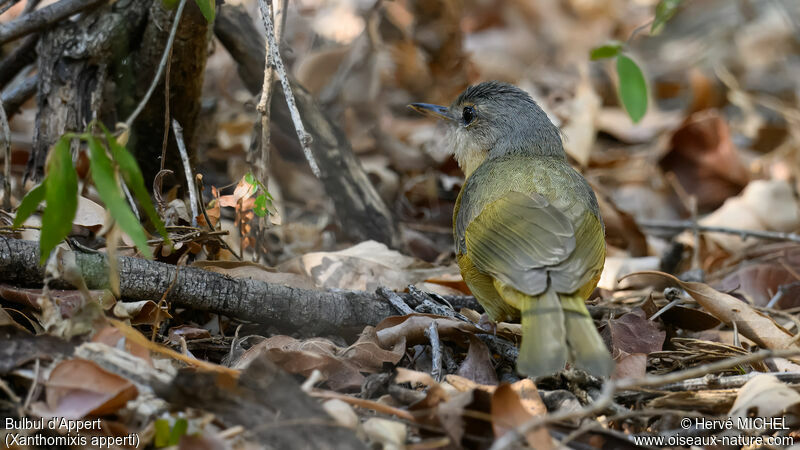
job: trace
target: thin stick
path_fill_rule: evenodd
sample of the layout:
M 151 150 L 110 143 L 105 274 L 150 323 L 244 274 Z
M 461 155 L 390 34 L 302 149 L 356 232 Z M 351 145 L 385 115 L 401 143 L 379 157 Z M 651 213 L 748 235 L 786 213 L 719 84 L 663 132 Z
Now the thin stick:
M 791 349 L 789 350 L 763 350 L 753 353 L 723 360 L 664 375 L 646 375 L 642 377 L 608 381 L 604 386 L 600 396 L 591 404 L 581 409 L 561 412 L 535 417 L 521 425 L 511 430 L 496 440 L 489 450 L 498 450 L 511 448 L 529 431 L 546 424 L 576 418 L 585 417 L 602 410 L 612 403 L 615 392 L 639 388 L 660 386 L 702 376 L 708 373 L 766 359 L 772 357 L 784 357 L 800 355 L 800 349 Z
M 435 321 L 432 321 L 429 326 L 424 332 L 425 336 L 430 340 L 431 346 L 432 361 L 431 376 L 439 383 L 442 379 L 442 348 L 437 326 Z
M 167 42 L 155 76 L 148 90 L 134 111 L 125 122 L 126 127 L 130 129 L 133 123 L 145 107 L 156 88 L 159 81 L 164 71 L 169 58 L 170 50 L 174 42 L 181 16 L 187 0 L 181 0 L 175 15 L 169 37 Z
M 190 163 L 187 151 L 184 142 L 182 132 L 182 128 L 176 119 L 172 119 L 172 126 L 175 136 L 183 165 L 190 199 L 190 206 L 192 214 L 191 223 L 192 227 L 197 227 L 197 216 L 199 215 L 198 206 L 198 195 L 196 191 L 196 186 L 193 179 Z
M 710 232 L 714 232 L 738 235 L 743 239 L 750 237 L 767 240 L 791 241 L 800 243 L 800 236 L 796 233 L 789 233 L 772 231 L 750 230 L 713 226 L 709 226 L 697 224 L 690 220 L 680 221 L 644 219 L 637 221 L 638 226 L 646 228 L 654 228 L 676 230 L 681 230 L 692 229 L 696 226 L 697 231 Z
M 10 211 L 11 207 L 11 184 L 10 180 L 11 174 L 11 149 L 10 145 L 11 141 L 11 133 L 8 121 L 1 98 L 0 100 L 0 137 L 2 141 L 5 159 L 4 164 L 4 178 L 3 187 L 4 191 L 3 200 L 3 209 Z
M 311 169 L 315 176 L 319 178 L 321 174 L 310 148 L 312 141 L 311 135 L 306 132 L 291 89 L 285 67 L 281 58 L 273 24 L 271 9 L 271 0 L 259 0 L 259 5 L 263 22 L 266 30 L 269 52 L 273 65 L 281 82 L 289 111 L 300 143 L 303 149 L 304 154 L 309 163 Z
M 90 8 L 103 2 L 105 0 L 62 0 L 22 16 L 8 23 L 0 24 L 0 45 L 1 45 L 25 35 L 33 33 L 44 29 L 57 22 L 81 11 Z
M 398 310 L 403 315 L 413 314 L 414 310 L 408 305 L 405 302 L 401 297 L 394 292 L 385 287 L 381 287 L 377 289 L 377 293 L 383 297 L 391 303 L 394 308 Z

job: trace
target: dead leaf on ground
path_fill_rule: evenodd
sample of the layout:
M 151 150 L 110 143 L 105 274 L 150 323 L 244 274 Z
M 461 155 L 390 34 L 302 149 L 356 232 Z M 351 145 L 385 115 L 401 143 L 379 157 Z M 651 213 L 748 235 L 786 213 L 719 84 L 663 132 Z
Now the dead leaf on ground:
M 647 355 L 661 350 L 667 333 L 659 329 L 656 323 L 647 319 L 646 313 L 641 308 L 637 308 L 617 319 L 609 320 L 607 325 L 602 334 L 611 349 L 612 355 L 617 362 L 614 375 L 616 378 L 636 376 L 644 376 L 646 368 Z
M 796 348 L 798 343 L 793 342 L 793 335 L 770 317 L 754 309 L 745 303 L 728 294 L 720 292 L 703 283 L 693 282 L 684 282 L 671 275 L 662 272 L 650 271 L 644 271 L 629 275 L 652 275 L 668 280 L 684 289 L 699 304 L 710 313 L 723 322 L 730 325 L 735 320 L 739 332 L 763 348 L 775 349 Z
M 335 252 L 315 252 L 306 254 L 279 266 L 282 271 L 297 273 L 310 277 L 319 288 L 333 288 L 372 291 L 382 286 L 395 290 L 403 290 L 408 285 L 423 281 L 427 278 L 448 273 L 453 273 L 454 269 L 443 267 L 438 268 L 390 249 L 384 244 L 373 241 L 366 241 L 347 249 Z
M 536 388 L 532 381 L 526 379 L 518 382 L 513 385 L 503 384 L 496 389 L 491 400 L 491 408 L 492 424 L 496 438 L 500 437 L 511 430 L 527 422 L 532 418 L 546 413 L 546 409 L 538 396 Z M 546 427 L 539 427 L 528 432 L 525 436 L 528 443 L 532 448 L 541 449 L 549 449 L 553 448 L 551 437 Z M 536 395 L 535 399 L 531 393 Z
M 740 418 L 753 417 L 763 418 L 784 417 L 787 422 L 783 425 L 794 428 L 800 423 L 800 394 L 784 383 L 780 381 L 773 375 L 759 374 L 746 382 L 739 390 L 738 395 L 729 413 L 730 417 L 734 419 Z
M 401 340 L 386 349 L 379 345 L 373 329 L 368 326 L 355 344 L 345 348 L 339 347 L 329 340 L 321 338 L 313 338 L 300 341 L 288 336 L 273 336 L 248 349 L 234 365 L 238 369 L 247 366 L 249 362 L 263 353 L 272 361 L 288 372 L 308 376 L 315 370 L 319 370 L 332 390 L 348 390 L 360 388 L 364 381 L 364 377 L 361 372 L 372 373 L 380 371 L 384 363 L 397 364 L 404 355 L 405 349 L 405 340 Z
M 52 370 L 46 383 L 46 404 L 40 403 L 34 404 L 33 408 L 37 415 L 44 417 L 61 417 L 69 419 L 79 419 L 89 415 L 100 416 L 113 413 L 120 409 L 130 400 L 134 399 L 138 394 L 136 387 L 128 380 L 101 368 L 92 361 L 80 359 L 70 359 L 60 363 Z
M 378 340 L 382 346 L 393 346 L 402 339 L 406 341 L 408 345 L 414 345 L 427 343 L 428 339 L 423 332 L 435 321 L 440 338 L 465 343 L 468 334 L 479 333 L 486 333 L 473 324 L 448 317 L 416 313 L 403 316 L 392 316 L 380 322 L 375 328 Z
M 166 306 L 159 308 L 157 304 L 150 300 L 132 302 L 117 302 L 113 309 L 114 316 L 120 319 L 129 319 L 132 325 L 139 325 L 141 324 L 152 325 L 165 319 L 172 318 Z
M 723 205 L 712 213 L 697 222 L 705 226 L 732 227 L 744 230 L 791 232 L 800 227 L 800 207 L 795 199 L 791 185 L 787 181 L 777 180 L 756 180 L 747 185 L 743 192 L 738 196 L 727 199 Z M 702 235 L 729 253 L 734 253 L 742 250 L 756 241 L 751 239 L 745 240 L 739 235 L 724 233 L 704 232 Z M 677 239 L 691 246 L 693 241 L 691 234 L 687 231 Z
M 786 309 L 800 306 L 800 279 L 782 263 L 759 263 L 744 265 L 724 278 L 719 284 L 719 290 L 729 292 L 735 289 L 737 293 L 741 293 L 752 305 L 765 306 L 780 289 L 786 289 L 778 301 L 773 307 L 777 309 Z
M 479 384 L 486 385 L 497 385 L 498 381 L 496 372 L 493 365 L 493 360 L 490 352 L 485 343 L 473 335 L 470 335 L 469 339 L 470 343 L 469 349 L 467 355 L 458 370 L 457 375 L 464 377 Z
M 315 289 L 316 287 L 312 278 L 302 274 L 281 272 L 276 269 L 264 265 L 249 261 L 215 261 L 205 260 L 203 261 L 195 261 L 191 265 L 205 270 L 230 276 L 236 278 L 248 278 L 269 283 L 285 285 L 303 289 Z
M 728 198 L 737 194 L 746 186 L 749 179 L 749 173 L 741 161 L 731 140 L 729 128 L 724 118 L 715 110 L 707 110 L 692 115 L 673 135 L 669 152 L 661 159 L 660 164 L 664 171 L 675 173 L 682 187 L 690 194 L 695 195 L 698 200 L 698 208 L 700 212 L 712 211 Z

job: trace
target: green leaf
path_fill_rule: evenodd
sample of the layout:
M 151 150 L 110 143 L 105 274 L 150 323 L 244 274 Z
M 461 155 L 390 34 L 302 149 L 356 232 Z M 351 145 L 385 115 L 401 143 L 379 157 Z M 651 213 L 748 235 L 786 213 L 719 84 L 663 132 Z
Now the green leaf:
M 647 88 L 644 76 L 638 65 L 630 58 L 621 54 L 617 58 L 617 70 L 619 78 L 619 92 L 623 105 L 633 122 L 635 123 L 642 119 L 647 109 Z
M 68 235 L 72 228 L 72 224 L 77 208 L 77 175 L 72 160 L 70 149 L 70 140 L 66 137 L 62 137 L 52 149 L 47 161 L 47 173 L 44 183 L 46 206 L 42 218 L 42 224 L 40 242 L 40 265 L 45 262 L 54 248 Z
M 152 258 L 152 253 L 147 244 L 147 238 L 143 228 L 128 205 L 116 179 L 112 163 L 101 143 L 95 136 L 88 136 L 90 155 L 90 165 L 92 177 L 99 195 L 104 203 L 112 218 L 118 223 L 120 227 L 132 240 L 141 253 L 147 258 Z
M 612 58 L 618 55 L 622 49 L 623 43 L 619 41 L 614 40 L 608 42 L 602 46 L 596 47 L 591 50 L 590 55 L 591 60 L 598 60 L 603 59 Z
M 208 23 L 213 23 L 215 18 L 215 12 L 216 4 L 215 0 L 194 0 Z
M 264 217 L 267 213 L 267 200 L 266 195 L 262 194 L 257 196 L 255 200 L 253 210 L 256 215 L 260 217 Z
M 180 0 L 162 0 L 162 5 L 163 5 L 165 9 L 172 10 L 178 5 L 179 1 Z
M 154 443 L 155 447 L 159 448 L 169 446 L 170 437 L 170 427 L 169 420 L 162 418 L 160 418 L 155 421 L 155 430 Z
M 657 35 L 662 31 L 664 26 L 675 14 L 682 0 L 661 0 L 656 7 L 655 17 L 650 31 L 651 35 Z
M 181 417 L 176 419 L 169 436 L 169 445 L 171 446 L 178 445 L 182 436 L 185 435 L 188 429 L 188 421 L 184 418 Z
M 28 217 L 34 212 L 36 208 L 45 198 L 46 187 L 44 183 L 41 183 L 26 194 L 17 210 L 15 218 L 12 227 L 18 227 L 23 224 Z
M 172 245 L 164 224 L 155 209 L 144 183 L 144 179 L 138 164 L 135 159 L 126 148 L 117 142 L 113 135 L 101 124 L 106 136 L 112 156 L 117 163 L 120 171 L 126 184 L 132 192 L 156 229 L 168 245 Z
M 255 185 L 256 183 L 255 176 L 250 172 L 248 172 L 245 176 L 245 178 L 244 178 L 247 183 L 251 185 Z

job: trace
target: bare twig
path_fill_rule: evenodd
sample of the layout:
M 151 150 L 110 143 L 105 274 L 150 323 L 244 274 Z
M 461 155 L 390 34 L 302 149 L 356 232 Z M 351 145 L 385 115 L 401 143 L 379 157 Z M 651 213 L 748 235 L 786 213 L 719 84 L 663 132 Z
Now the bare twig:
M 408 306 L 402 298 L 394 292 L 389 289 L 384 287 L 379 287 L 377 293 L 383 297 L 391 303 L 394 308 L 398 310 L 402 314 L 406 315 L 414 313 L 414 310 L 409 306 Z
M 13 117 L 18 110 L 28 99 L 32 97 L 36 90 L 39 78 L 39 73 L 31 76 L 15 87 L 4 92 L 0 96 L 0 101 L 2 101 L 4 105 L 7 117 Z
M 4 87 L 21 71 L 26 67 L 34 63 L 36 58 L 36 44 L 39 38 L 39 33 L 27 37 L 8 54 L 4 56 L 0 63 L 0 88 Z
M 424 333 L 426 337 L 430 340 L 431 346 L 431 376 L 439 383 L 442 379 L 442 345 L 439 337 L 437 325 L 435 321 L 432 321 Z
M 315 159 L 311 151 L 311 145 L 312 139 L 311 135 L 306 132 L 290 86 L 286 70 L 281 58 L 278 43 L 272 17 L 272 13 L 271 0 L 259 0 L 259 5 L 263 22 L 266 30 L 267 44 L 270 58 L 280 80 L 293 123 L 301 146 L 312 171 L 316 177 L 320 177 L 320 171 Z
M 0 139 L 2 140 L 2 144 L 4 156 L 4 175 L 3 188 L 4 192 L 3 197 L 3 209 L 10 211 L 11 207 L 11 184 L 10 180 L 11 174 L 11 133 L 8 121 L 2 101 L 0 98 Z
M 58 2 L 21 16 L 15 20 L 4 24 L 0 24 L 0 45 L 4 44 L 20 37 L 46 28 L 52 24 L 57 22 L 74 14 L 104 2 L 106 0 L 62 0 Z
M 196 186 L 193 179 L 192 172 L 188 155 L 184 142 L 182 132 L 182 128 L 176 119 L 172 119 L 172 126 L 175 136 L 183 165 L 190 199 L 190 206 L 192 215 L 191 220 L 192 227 L 197 227 L 197 218 L 199 214 L 198 209 L 198 196 Z
M 602 410 L 612 403 L 614 395 L 617 391 L 660 386 L 702 376 L 708 373 L 766 359 L 772 357 L 786 357 L 800 355 L 800 349 L 790 349 L 788 350 L 763 350 L 745 355 L 726 359 L 684 370 L 663 375 L 646 375 L 642 377 L 608 381 L 604 386 L 600 396 L 591 404 L 581 409 L 554 413 L 543 416 L 537 416 L 508 432 L 495 441 L 489 450 L 498 450 L 510 448 L 528 432 L 545 424 L 576 418 L 586 417 Z
M 800 242 L 800 236 L 796 233 L 790 233 L 771 231 L 754 230 L 738 229 L 726 227 L 699 225 L 690 220 L 679 221 L 647 219 L 637 220 L 638 226 L 646 228 L 654 228 L 676 230 L 683 230 L 696 228 L 698 231 L 707 232 L 714 232 L 738 235 L 743 239 L 750 237 L 767 240 L 789 241 Z
M 170 54 L 170 50 L 173 45 L 184 7 L 188 0 L 181 0 L 176 11 L 168 40 L 156 73 L 147 92 L 134 111 L 125 122 L 126 127 L 130 129 L 133 123 L 145 107 L 156 88 L 161 77 L 165 69 Z

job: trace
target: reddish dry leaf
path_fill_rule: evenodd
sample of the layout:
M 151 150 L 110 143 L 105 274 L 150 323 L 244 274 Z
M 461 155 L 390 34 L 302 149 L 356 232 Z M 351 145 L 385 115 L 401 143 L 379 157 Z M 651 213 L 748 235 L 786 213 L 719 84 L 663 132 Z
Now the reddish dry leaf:
M 92 338 L 92 342 L 97 342 L 102 343 L 114 348 L 124 348 L 127 352 L 143 360 L 152 366 L 152 362 L 148 348 L 142 346 L 137 343 L 130 340 L 125 337 L 120 330 L 112 326 L 106 326 L 98 331 Z
M 777 323 L 770 317 L 754 309 L 745 303 L 730 295 L 718 291 L 705 284 L 696 282 L 684 282 L 669 274 L 653 271 L 647 271 L 628 275 L 654 275 L 670 281 L 682 288 L 707 311 L 726 324 L 736 322 L 739 333 L 751 340 L 763 348 L 775 349 L 796 348 L 798 343 L 793 342 L 793 335 Z
M 492 357 L 485 343 L 473 335 L 470 335 L 470 345 L 467 355 L 458 370 L 457 375 L 464 377 L 479 384 L 488 385 L 498 385 L 497 375 L 493 365 Z
M 631 215 L 621 210 L 617 207 L 609 196 L 603 195 L 603 190 L 593 186 L 596 192 L 598 193 L 597 198 L 602 218 L 605 225 L 606 233 L 606 239 L 608 244 L 626 250 L 631 257 L 642 257 L 648 255 L 648 250 L 646 238 Z
M 113 310 L 114 316 L 120 319 L 129 319 L 132 325 L 153 325 L 165 319 L 172 318 L 166 307 L 159 309 L 157 304 L 150 300 L 132 302 L 123 302 L 121 301 L 116 303 Z
M 785 265 L 774 263 L 758 263 L 743 266 L 723 279 L 719 285 L 719 290 L 728 292 L 735 289 L 743 294 L 750 303 L 759 306 L 765 306 L 769 301 L 779 290 L 783 285 L 786 290 L 774 307 L 784 309 L 800 306 L 800 284 L 795 274 L 788 270 Z
M 660 164 L 664 171 L 675 173 L 682 187 L 697 198 L 700 212 L 710 211 L 718 207 L 728 198 L 737 194 L 746 186 L 749 179 L 748 171 L 739 158 L 731 140 L 728 125 L 716 110 L 708 110 L 691 115 L 681 128 L 676 131 L 672 137 L 670 151 L 661 159 Z
M 643 353 L 628 354 L 620 351 L 620 354 L 616 356 L 614 372 L 611 379 L 634 378 L 641 377 L 646 374 L 647 359 L 647 355 Z
M 398 341 L 394 346 L 387 350 L 380 346 L 374 327 L 369 326 L 364 329 L 356 342 L 342 351 L 342 357 L 355 364 L 362 371 L 369 373 L 379 372 L 383 367 L 384 363 L 397 364 L 405 354 L 406 344 L 404 340 Z
M 210 333 L 207 329 L 190 326 L 186 325 L 179 326 L 170 328 L 168 334 L 170 343 L 180 344 L 180 338 L 182 337 L 187 341 L 197 339 L 208 338 L 212 337 Z
M 495 437 L 499 438 L 509 431 L 529 421 L 533 417 L 544 413 L 544 406 L 539 398 L 537 406 L 531 396 L 526 396 L 527 403 L 523 402 L 518 394 L 519 388 L 515 389 L 512 385 L 502 384 L 495 390 L 491 400 L 491 411 L 492 421 Z M 532 448 L 541 449 L 549 449 L 553 448 L 551 437 L 546 427 L 539 427 L 528 432 L 525 436 L 528 443 Z M 521 389 L 530 393 L 532 385 L 533 393 L 537 391 L 531 380 L 522 380 L 514 384 L 525 382 L 530 385 Z
M 37 310 L 41 310 L 38 300 L 42 295 L 42 289 L 28 289 L 4 284 L 0 286 L 0 297 L 12 302 Z M 80 308 L 85 303 L 82 294 L 76 290 L 63 290 L 51 289 L 49 293 L 59 306 L 62 317 L 71 317 L 75 310 Z M 105 290 L 90 290 L 89 292 L 93 299 L 97 299 L 105 310 L 113 304 L 115 300 L 109 291 Z
M 666 335 L 665 331 L 660 330 L 654 322 L 647 319 L 646 314 L 641 308 L 637 308 L 632 311 L 616 319 L 609 320 L 607 325 L 602 333 L 612 350 L 612 355 L 616 358 L 620 356 L 638 353 L 648 354 L 657 351 L 661 351 Z
M 46 384 L 46 405 L 38 403 L 34 406 L 35 413 L 43 417 L 62 417 L 70 419 L 79 419 L 89 415 L 99 416 L 114 413 L 139 394 L 136 387 L 128 380 L 101 368 L 92 361 L 80 359 L 72 359 L 61 362 L 53 369 Z

